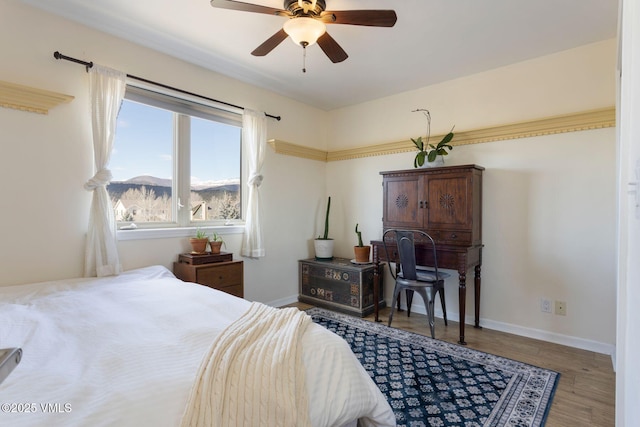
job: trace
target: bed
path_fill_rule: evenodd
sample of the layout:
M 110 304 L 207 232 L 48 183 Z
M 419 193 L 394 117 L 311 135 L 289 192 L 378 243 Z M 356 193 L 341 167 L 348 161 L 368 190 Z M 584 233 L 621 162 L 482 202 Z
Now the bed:
M 114 277 L 57 281 L 0 288 L 0 348 L 19 347 L 23 349 L 23 360 L 0 386 L 0 425 L 23 426 L 179 426 L 200 366 L 214 339 L 248 310 L 251 302 L 199 285 L 180 281 L 165 267 L 153 266 L 130 271 Z M 309 417 L 313 426 L 340 426 L 355 423 L 373 426 L 395 425 L 395 418 L 388 403 L 342 339 L 318 325 L 310 324 L 301 337 L 303 361 L 309 405 Z

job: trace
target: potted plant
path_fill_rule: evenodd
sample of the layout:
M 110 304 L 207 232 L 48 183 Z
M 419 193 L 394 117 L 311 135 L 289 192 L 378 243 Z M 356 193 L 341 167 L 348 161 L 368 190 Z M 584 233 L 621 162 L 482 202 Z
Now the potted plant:
M 206 253 L 206 247 L 209 240 L 204 231 L 198 228 L 196 231 L 195 237 L 190 238 L 190 243 L 192 247 L 192 253 L 197 254 L 202 254 Z
M 215 232 L 213 232 L 212 236 L 209 240 L 210 249 L 212 254 L 219 254 L 221 251 L 221 245 L 225 245 L 226 248 L 226 244 L 224 241 L 222 237 Z
M 443 138 L 437 145 L 430 144 L 430 125 L 431 119 L 429 111 L 425 109 L 418 109 L 414 111 L 421 111 L 427 118 L 427 131 L 426 140 L 424 142 L 421 135 L 417 139 L 411 138 L 418 151 L 414 160 L 414 168 L 425 167 L 442 166 L 444 162 L 443 156 L 449 155 L 447 150 L 451 150 L 454 148 L 449 144 L 454 135 L 453 130 L 455 126 Z
M 333 251 L 334 241 L 328 237 L 329 225 L 329 217 L 331 202 L 331 198 L 329 195 L 327 206 L 325 220 L 325 225 L 323 237 L 319 236 L 314 241 L 314 245 L 316 257 L 317 260 L 329 260 L 333 259 Z
M 368 263 L 370 255 L 370 246 L 364 246 L 363 244 L 361 232 L 358 229 L 358 224 L 356 224 L 355 231 L 358 241 L 358 245 L 354 246 L 355 258 L 355 263 Z

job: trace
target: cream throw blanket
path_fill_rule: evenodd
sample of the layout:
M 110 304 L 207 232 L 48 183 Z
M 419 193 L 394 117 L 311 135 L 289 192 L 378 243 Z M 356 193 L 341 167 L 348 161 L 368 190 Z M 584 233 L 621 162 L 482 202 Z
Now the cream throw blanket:
M 286 426 L 297 427 L 310 426 L 309 411 L 301 344 L 301 337 L 311 320 L 309 316 L 295 308 L 278 309 L 254 302 L 246 313 L 224 330 L 215 341 L 200 367 L 196 384 L 193 388 L 182 419 L 181 427 L 212 426 Z

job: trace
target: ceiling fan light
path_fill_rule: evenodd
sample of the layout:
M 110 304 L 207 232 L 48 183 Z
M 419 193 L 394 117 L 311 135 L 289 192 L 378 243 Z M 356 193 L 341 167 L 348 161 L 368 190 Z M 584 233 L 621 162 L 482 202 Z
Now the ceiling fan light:
M 324 23 L 315 19 L 307 17 L 299 17 L 297 18 L 293 18 L 284 23 L 283 29 L 296 45 L 310 46 L 317 42 L 318 38 L 326 32 L 326 27 Z

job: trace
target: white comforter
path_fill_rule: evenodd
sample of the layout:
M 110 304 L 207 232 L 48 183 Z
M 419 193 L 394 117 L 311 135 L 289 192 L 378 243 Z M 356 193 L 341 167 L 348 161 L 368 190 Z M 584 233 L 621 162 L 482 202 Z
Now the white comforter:
M 23 426 L 178 426 L 199 366 L 213 338 L 249 308 L 249 302 L 203 286 L 179 281 L 165 267 L 155 266 L 128 272 L 116 277 L 97 279 L 80 279 L 0 288 L 0 348 L 19 347 L 23 349 L 23 360 L 0 386 L 0 425 Z M 343 340 L 313 323 L 303 337 L 303 357 L 306 371 L 310 418 L 314 426 L 341 425 L 358 418 L 366 425 L 395 426 L 395 419 L 387 402 Z

